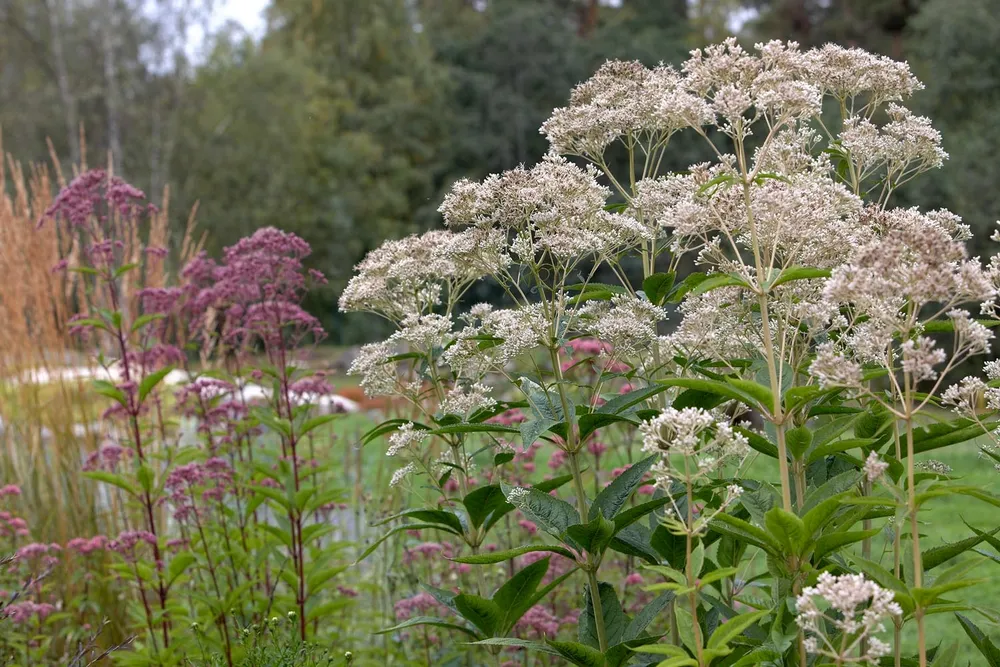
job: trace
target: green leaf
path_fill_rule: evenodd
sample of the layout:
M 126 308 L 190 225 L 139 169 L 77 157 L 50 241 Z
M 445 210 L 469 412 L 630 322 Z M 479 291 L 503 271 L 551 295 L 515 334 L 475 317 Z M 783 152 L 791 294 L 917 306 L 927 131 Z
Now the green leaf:
M 725 513 L 719 513 L 709 522 L 712 530 L 721 534 L 730 536 L 736 539 L 745 541 L 759 548 L 772 555 L 777 555 L 781 550 L 781 543 L 766 532 L 747 522 Z
M 460 615 L 481 631 L 486 636 L 493 636 L 499 627 L 503 613 L 497 603 L 492 600 L 469 594 L 460 594 L 455 596 L 454 601 L 455 606 Z
M 979 532 L 974 536 L 958 541 L 939 546 L 923 551 L 921 555 L 921 560 L 924 570 L 928 571 L 977 546 L 1000 531 L 1000 527 L 988 533 Z
M 805 525 L 799 517 L 778 507 L 774 507 L 765 514 L 765 525 L 770 533 L 783 547 L 787 554 L 799 554 L 807 542 L 808 538 Z
M 622 635 L 622 641 L 627 642 L 638 639 L 652 621 L 666 608 L 667 608 L 675 597 L 673 592 L 668 591 L 655 598 L 641 609 L 638 614 L 630 621 Z
M 172 585 L 190 566 L 196 562 L 196 557 L 191 551 L 181 551 L 171 559 L 168 567 L 167 576 L 168 587 Z
M 757 433 L 741 426 L 735 426 L 734 431 L 746 437 L 750 447 L 756 451 L 777 460 L 778 456 L 778 450 L 776 446 L 764 437 Z
M 914 430 L 914 453 L 921 453 L 971 440 L 981 436 L 984 428 L 988 430 L 993 426 L 993 422 L 985 422 L 981 427 L 977 422 L 963 418 L 950 421 L 932 424 Z M 905 450 L 901 453 L 905 458 L 907 454 Z
M 928 587 L 911 588 L 910 593 L 918 606 L 925 608 L 929 607 L 933 604 L 943 595 L 950 592 L 982 584 L 988 581 L 987 579 L 976 579 L 972 580 L 960 580 Z
M 686 276 L 682 282 L 674 286 L 667 298 L 667 302 L 676 304 L 681 302 L 687 295 L 690 291 L 708 279 L 708 275 L 700 272 L 694 272 Z
M 812 432 L 808 427 L 800 426 L 787 431 L 786 436 L 786 445 L 793 458 L 797 460 L 801 459 L 811 445 L 813 436 Z
M 535 488 L 529 488 L 526 493 L 514 495 L 512 504 L 524 514 L 527 519 L 535 523 L 554 536 L 559 537 L 564 533 L 569 526 L 580 522 L 580 518 L 576 510 L 567 502 L 549 495 Z M 511 498 L 512 487 L 500 484 L 507 498 Z
M 121 475 L 105 471 L 86 471 L 81 474 L 86 478 L 107 483 L 122 489 L 134 496 L 138 497 L 140 493 L 138 488 L 130 481 Z
M 648 400 L 654 396 L 667 391 L 669 387 L 657 384 L 636 389 L 624 394 L 618 395 L 605 403 L 596 410 L 597 413 L 619 414 L 638 404 Z
M 165 318 L 165 313 L 151 313 L 138 316 L 130 328 L 131 333 L 135 333 L 150 323 Z M 78 322 L 74 323 L 78 325 Z
M 874 537 L 880 533 L 880 529 L 876 528 L 871 530 L 840 532 L 835 532 L 819 537 L 816 541 L 814 549 L 814 557 L 817 561 L 821 559 L 844 546 L 856 543 L 868 538 Z
M 128 399 L 124 392 L 118 388 L 112 383 L 105 380 L 94 380 L 93 385 L 94 391 L 98 394 L 111 399 L 123 406 L 127 406 Z
M 956 613 L 955 615 L 966 634 L 987 661 L 989 667 L 1000 667 L 1000 649 L 997 648 L 986 634 L 981 631 L 970 619 L 963 615 Z
M 750 288 L 743 278 L 734 274 L 710 274 L 708 277 L 701 281 L 693 288 L 689 290 L 690 294 L 695 295 L 700 295 L 719 288 L 734 286 L 745 288 Z
M 390 633 L 412 627 L 425 625 L 438 627 L 460 631 L 475 638 L 479 638 L 481 636 L 471 628 L 446 621 L 438 618 L 426 616 L 416 616 L 391 627 L 376 631 L 372 633 L 377 635 Z
M 664 301 L 672 290 L 676 277 L 676 272 L 672 271 L 664 273 L 655 273 L 644 280 L 642 287 L 644 293 L 649 301 L 655 305 L 662 305 Z
M 517 431 L 521 435 L 522 445 L 526 448 L 538 440 L 542 433 L 558 423 L 556 419 L 538 418 L 525 421 L 521 423 Z
M 155 482 L 155 477 L 152 469 L 147 464 L 140 464 L 136 472 L 136 477 L 139 482 L 142 489 L 147 492 L 151 492 Z
M 578 667 L 605 667 L 605 657 L 601 652 L 593 648 L 575 642 L 563 641 L 546 641 L 546 644 L 551 647 L 562 657 Z
M 430 434 L 435 435 L 465 434 L 470 433 L 520 433 L 520 428 L 494 423 L 463 423 L 444 426 L 430 430 Z
M 581 415 L 579 419 L 579 429 L 581 441 L 585 439 L 600 428 L 616 423 L 626 423 L 634 425 L 639 425 L 640 421 L 636 418 L 630 415 L 620 415 L 597 412 Z
M 575 555 L 567 549 L 559 546 L 547 545 L 528 545 L 507 550 L 459 557 L 450 559 L 454 562 L 468 564 L 492 564 L 507 561 L 525 554 L 533 552 L 546 552 L 555 553 L 570 559 L 575 559 Z
M 793 281 L 823 278 L 828 278 L 831 274 L 830 269 L 824 269 L 808 267 L 793 266 L 782 270 L 775 280 L 768 285 L 766 289 L 771 290 L 783 284 Z
M 173 370 L 173 366 L 167 366 L 143 377 L 139 384 L 138 393 L 138 399 L 140 403 L 144 400 L 155 387 L 162 381 L 165 376 Z
M 561 487 L 574 479 L 572 474 L 567 474 L 556 477 L 549 480 L 545 480 L 533 485 L 532 488 L 545 493 L 548 493 Z
M 737 400 L 752 408 L 759 409 L 759 401 L 751 395 L 732 384 L 715 380 L 695 378 L 672 378 L 657 381 L 667 387 L 673 386 L 682 387 L 720 396 L 727 399 Z
M 870 447 L 876 444 L 877 440 L 870 438 L 847 438 L 849 439 L 834 440 L 817 447 L 811 452 L 807 458 L 807 463 L 812 463 L 822 459 L 827 456 L 853 449 Z
M 802 518 L 806 531 L 807 537 L 813 538 L 820 529 L 827 525 L 829 521 L 843 506 L 843 500 L 851 494 L 848 492 L 844 492 L 833 496 L 819 503 L 804 514 Z
M 658 636 L 646 636 L 631 640 L 625 640 L 621 643 L 611 647 L 606 651 L 605 656 L 607 667 L 623 667 L 634 657 L 636 652 L 641 651 L 644 646 L 655 644 L 663 635 Z
M 513 638 L 492 637 L 475 642 L 468 643 L 471 646 L 494 646 L 522 648 L 529 651 L 535 651 L 553 655 L 559 655 L 556 651 L 542 642 Z
M 753 397 L 763 411 L 769 413 L 773 411 L 774 407 L 774 396 L 770 388 L 754 381 L 738 378 L 727 378 L 728 383 L 742 392 Z
M 508 451 L 503 452 L 499 452 L 494 455 L 494 466 L 498 467 L 505 464 L 511 462 L 515 457 L 515 453 Z
M 431 529 L 442 530 L 454 534 L 459 534 L 454 531 L 440 524 L 424 523 L 420 524 L 409 524 L 398 526 L 389 531 L 377 539 L 359 556 L 355 562 L 356 564 L 361 562 L 377 549 L 379 545 L 390 537 L 400 532 L 412 530 Z
M 658 555 L 651 545 L 651 536 L 649 530 L 641 524 L 635 523 L 617 532 L 610 544 L 610 548 L 620 553 L 641 558 L 652 564 L 659 562 Z
M 599 582 L 598 586 L 605 628 L 605 635 L 608 645 L 612 646 L 621 642 L 629 622 L 628 618 L 623 611 L 617 596 L 614 586 L 605 582 Z M 599 647 L 596 625 L 596 619 L 591 590 L 589 585 L 585 588 L 583 613 L 579 616 L 579 638 L 581 642 L 595 648 Z
M 470 521 L 475 528 L 479 528 L 496 512 L 506 513 L 513 510 L 513 505 L 507 502 L 503 492 L 499 485 L 488 485 L 469 492 L 462 501 L 467 510 Z
M 533 604 L 531 599 L 549 568 L 550 558 L 546 557 L 523 568 L 516 573 L 495 592 L 492 599 L 500 611 L 501 615 L 496 627 L 498 634 L 506 634 Z
M 589 518 L 593 521 L 601 512 L 605 518 L 614 518 L 625 505 L 634 492 L 641 484 L 644 476 L 659 457 L 656 454 L 634 464 L 628 468 L 617 477 L 600 492 L 595 499 L 590 509 Z
M 604 552 L 615 533 L 615 524 L 607 519 L 601 513 L 597 517 L 585 524 L 570 525 L 566 530 L 568 536 L 587 552 L 598 556 Z
M 954 667 L 956 662 L 960 643 L 956 641 L 947 646 L 947 648 L 937 650 L 934 657 L 934 660 L 929 667 Z
M 410 518 L 429 523 L 439 524 L 448 527 L 458 534 L 462 534 L 464 529 L 458 516 L 451 512 L 446 510 L 430 509 L 418 509 L 414 510 L 408 510 L 398 513 L 371 525 L 380 526 L 403 517 Z
M 366 445 L 384 435 L 397 431 L 399 427 L 412 422 L 415 430 L 430 430 L 430 427 L 420 423 L 414 422 L 408 419 L 392 419 L 383 422 L 366 432 L 361 438 L 361 444 Z
M 741 635 L 751 626 L 771 613 L 770 610 L 764 610 L 739 615 L 731 618 L 722 623 L 712 634 L 707 643 L 707 648 L 712 649 L 718 649 L 727 647 L 729 643 Z
M 327 414 L 325 415 L 321 415 L 308 419 L 302 424 L 299 435 L 303 436 L 314 430 L 343 416 L 342 414 Z
M 618 532 L 631 525 L 643 517 L 661 508 L 670 502 L 670 498 L 666 496 L 659 498 L 636 505 L 621 512 L 614 518 L 615 527 L 615 531 Z

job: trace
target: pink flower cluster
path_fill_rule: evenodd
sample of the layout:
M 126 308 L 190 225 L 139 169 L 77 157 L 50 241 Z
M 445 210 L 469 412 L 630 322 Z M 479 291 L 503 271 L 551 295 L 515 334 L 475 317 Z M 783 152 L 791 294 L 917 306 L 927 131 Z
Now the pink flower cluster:
M 46 603 L 38 603 L 30 601 L 22 601 L 11 604 L 0 609 L 0 616 L 8 618 L 15 624 L 25 624 L 29 622 L 34 618 L 37 618 L 39 622 L 43 620 L 53 613 L 56 609 L 54 605 Z
M 83 465 L 83 471 L 97 471 L 116 472 L 123 460 L 131 459 L 133 455 L 132 451 L 111 441 L 104 441 L 98 450 L 90 454 Z
M 109 545 L 109 539 L 105 536 L 99 535 L 88 539 L 80 537 L 71 539 L 66 545 L 67 549 L 75 552 L 81 555 L 88 555 L 92 553 L 106 550 Z
M 188 299 L 185 308 L 191 320 L 192 332 L 201 335 L 210 324 L 214 325 L 211 313 L 222 313 L 221 332 L 226 343 L 239 347 L 260 339 L 269 348 L 289 349 L 298 345 L 306 336 L 321 339 L 325 334 L 318 320 L 301 308 L 300 303 L 307 286 L 307 275 L 313 283 L 324 283 L 325 279 L 317 272 L 304 270 L 302 260 L 311 253 L 310 245 L 296 235 L 270 227 L 260 229 L 252 235 L 225 249 L 223 261 L 220 265 L 203 254 L 188 264 L 181 275 L 187 282 Z
M 12 515 L 10 512 L 0 510 L 0 537 L 7 537 L 11 536 L 24 537 L 28 536 L 29 532 L 27 523 L 23 518 Z
M 398 621 L 406 620 L 417 615 L 426 615 L 429 611 L 444 612 L 444 607 L 433 596 L 425 592 L 421 592 L 409 598 L 405 598 L 396 602 L 394 606 L 394 611 Z
M 134 558 L 134 553 L 137 546 L 143 542 L 151 546 L 156 544 L 156 537 L 148 531 L 141 530 L 123 531 L 116 540 L 111 540 L 108 544 L 109 549 L 118 553 L 128 559 Z
M 233 486 L 233 474 L 228 462 L 218 457 L 212 457 L 203 463 L 194 462 L 174 468 L 169 474 L 165 483 L 169 501 L 175 507 L 174 516 L 179 521 L 184 521 L 192 517 L 196 510 L 194 496 L 197 489 L 201 488 L 201 499 L 208 501 L 220 501 Z

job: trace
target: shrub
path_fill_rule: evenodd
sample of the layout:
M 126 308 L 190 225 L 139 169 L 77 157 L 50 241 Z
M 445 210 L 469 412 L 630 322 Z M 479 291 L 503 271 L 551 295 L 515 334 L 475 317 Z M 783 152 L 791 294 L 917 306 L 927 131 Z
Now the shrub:
M 588 666 L 619 666 L 634 660 L 664 665 L 873 664 L 886 655 L 914 664 L 952 664 L 958 645 L 933 646 L 925 627 L 929 615 L 970 609 L 954 597 L 977 582 L 967 574 L 985 559 L 970 550 L 994 537 L 978 530 L 967 540 L 928 548 L 921 543 L 920 510 L 938 498 L 958 494 L 995 508 L 999 498 L 916 461 L 920 453 L 972 440 L 995 429 L 996 388 L 974 377 L 946 389 L 951 370 L 988 351 L 995 320 L 974 320 L 967 306 L 994 318 L 999 265 L 967 258 L 968 228 L 951 212 L 892 208 L 894 192 L 947 158 L 928 119 L 915 116 L 901 103 L 921 86 L 904 63 L 833 45 L 803 52 L 793 43 L 769 42 L 748 53 L 733 40 L 694 53 L 681 69 L 609 61 L 542 125 L 552 150 L 538 165 L 455 185 L 440 208 L 449 229 L 389 242 L 366 257 L 340 299 L 342 309 L 378 313 L 398 328 L 388 340 L 365 346 L 352 368 L 370 393 L 402 395 L 420 410 L 419 417 L 386 422 L 368 436 L 389 435 L 387 454 L 400 462 L 391 484 L 432 502 L 400 513 L 386 538 L 404 531 L 437 532 L 451 562 L 471 565 L 478 581 L 452 588 L 430 581 L 423 599 L 410 599 L 394 634 L 430 625 L 504 665 L 513 651 Z M 684 173 L 660 173 L 660 161 L 679 131 L 701 135 L 717 157 Z M 462 305 L 471 287 L 483 279 L 502 286 L 511 306 Z M 569 473 L 532 484 L 521 472 L 535 454 Z M 629 582 L 642 581 L 650 596 L 633 611 L 621 604 Z M 631 464 L 610 474 L 602 464 L 614 439 L 640 447 L 611 446 Z M 958 617 L 978 649 L 996 651 L 970 619 Z M 559 614 L 578 617 L 578 636 L 567 638 Z M 612 154 L 626 154 L 628 171 L 614 174 Z M 504 538 L 513 514 L 526 532 Z M 940 407 L 955 406 L 963 415 L 949 421 Z M 615 285 L 595 282 L 598 273 L 618 277 Z M 449 646 L 425 641 L 443 659 Z M 746 424 L 748 413 L 763 420 L 759 430 Z M 985 393 L 990 416 L 977 412 Z M 884 556 L 872 549 L 885 534 Z

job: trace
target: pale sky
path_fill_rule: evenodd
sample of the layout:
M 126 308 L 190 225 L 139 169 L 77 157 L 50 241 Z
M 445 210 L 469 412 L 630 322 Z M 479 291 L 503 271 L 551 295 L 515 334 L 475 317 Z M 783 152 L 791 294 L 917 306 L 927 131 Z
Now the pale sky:
M 262 36 L 264 29 L 264 18 L 263 13 L 270 0 L 224 0 L 217 14 L 219 23 L 232 19 L 242 24 L 254 36 Z

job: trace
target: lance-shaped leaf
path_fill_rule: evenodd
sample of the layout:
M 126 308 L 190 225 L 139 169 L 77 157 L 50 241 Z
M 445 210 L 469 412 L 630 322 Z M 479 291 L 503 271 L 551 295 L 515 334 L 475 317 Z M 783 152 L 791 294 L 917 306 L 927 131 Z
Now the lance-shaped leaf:
M 614 586 L 605 582 L 599 582 L 598 586 L 605 629 L 605 637 L 608 645 L 612 646 L 621 643 L 630 620 L 625 614 L 618 599 Z M 584 601 L 584 609 L 578 620 L 579 638 L 582 643 L 595 648 L 599 646 L 594 605 L 591 597 L 592 593 L 589 585 L 585 588 Z
M 623 643 L 639 639 L 649 625 L 664 609 L 668 607 L 673 600 L 675 596 L 673 592 L 669 591 L 660 595 L 644 606 L 628 624 L 623 633 L 622 638 Z
M 388 517 L 371 525 L 376 526 L 380 526 L 397 519 L 405 517 L 428 523 L 438 524 L 446 527 L 460 534 L 465 530 L 458 516 L 453 513 L 446 510 L 428 509 L 416 509 L 414 510 L 407 510 Z
M 527 553 L 538 552 L 554 553 L 573 560 L 576 557 L 569 550 L 563 547 L 551 545 L 529 545 L 507 550 L 459 557 L 451 559 L 454 562 L 469 564 L 492 564 L 511 560 Z
M 432 626 L 459 631 L 478 639 L 481 635 L 471 628 L 444 620 L 439 618 L 426 616 L 416 616 L 391 627 L 373 632 L 377 635 L 393 633 L 407 628 L 419 626 Z
M 569 526 L 580 523 L 579 513 L 567 502 L 552 496 L 535 488 L 517 490 L 503 483 L 502 488 L 509 502 L 519 509 L 526 517 L 554 536 L 560 538 Z
M 833 552 L 840 549 L 845 546 L 856 543 L 869 538 L 874 537 L 880 533 L 880 529 L 877 528 L 868 530 L 840 532 L 833 532 L 820 537 L 816 540 L 814 548 L 814 558 L 818 561 Z
M 797 516 L 778 507 L 774 507 L 765 514 L 765 524 L 772 537 L 778 540 L 787 554 L 799 554 L 806 544 L 808 539 L 804 522 Z
M 359 563 L 373 553 L 378 547 L 381 544 L 391 536 L 404 531 L 414 530 L 431 529 L 443 530 L 446 532 L 460 536 L 461 534 L 441 524 L 422 523 L 420 524 L 409 524 L 398 526 L 389 531 L 374 541 L 356 560 L 355 564 Z
M 460 615 L 479 629 L 481 633 L 487 636 L 495 635 L 503 615 L 498 605 L 494 601 L 470 594 L 460 594 L 455 596 L 454 601 L 455 606 Z
M 727 620 L 716 629 L 709 638 L 707 644 L 707 648 L 712 649 L 723 649 L 727 647 L 729 643 L 741 635 L 750 627 L 771 613 L 769 609 L 760 611 L 743 614 L 738 615 Z
M 462 501 L 473 527 L 478 528 L 483 525 L 492 514 L 499 511 L 505 513 L 512 510 L 513 506 L 508 503 L 500 486 L 495 484 L 478 488 L 468 493 Z
M 642 289 L 648 300 L 655 305 L 662 305 L 672 290 L 676 279 L 676 272 L 671 271 L 663 273 L 655 273 L 646 278 L 643 282 Z
M 498 634 L 506 634 L 533 604 L 532 598 L 549 568 L 550 558 L 546 557 L 535 562 L 521 569 L 502 585 L 494 594 L 492 600 L 498 607 L 501 613 L 497 628 Z
M 643 478 L 655 461 L 659 458 L 656 454 L 634 464 L 628 468 L 618 476 L 597 495 L 590 509 L 589 517 L 592 521 L 601 513 L 607 518 L 611 519 L 615 517 L 628 501 L 631 496 L 642 483 Z
M 771 555 L 776 556 L 781 552 L 782 544 L 766 532 L 747 522 L 725 513 L 718 513 L 710 523 L 711 529 L 723 535 L 728 535 L 735 539 L 742 540 L 760 548 Z
M 361 438 L 361 444 L 366 445 L 384 435 L 394 432 L 404 425 L 412 422 L 414 425 L 414 430 L 420 430 L 429 431 L 431 427 L 406 419 L 393 419 L 382 422 L 365 433 Z
M 585 524 L 578 524 L 569 526 L 566 531 L 567 537 L 589 553 L 596 555 L 602 554 L 610 542 L 615 533 L 615 524 L 599 513 L 597 517 Z
M 668 390 L 667 386 L 657 384 L 633 390 L 625 394 L 619 395 L 613 398 L 597 408 L 596 413 L 616 414 L 620 414 L 639 404 L 644 402 L 655 396 Z
M 553 649 L 561 657 L 578 667 L 605 667 L 606 663 L 604 655 L 599 651 L 588 646 L 574 642 L 564 641 L 548 641 L 547 639 L 546 644 Z
M 961 614 L 956 613 L 955 615 L 966 634 L 986 660 L 989 667 L 1000 667 L 1000 648 L 996 647 L 989 637 L 967 617 Z
M 984 541 L 1000 532 L 1000 526 L 988 533 L 973 529 L 977 534 L 965 539 L 931 548 L 922 552 L 921 562 L 925 571 L 935 568 L 953 558 L 977 546 Z
M 921 453 L 971 440 L 983 435 L 984 428 L 988 430 L 993 426 L 994 422 L 987 422 L 981 425 L 972 420 L 961 418 L 951 421 L 931 424 L 915 429 L 913 435 L 915 453 Z M 904 450 L 903 457 L 908 454 Z

